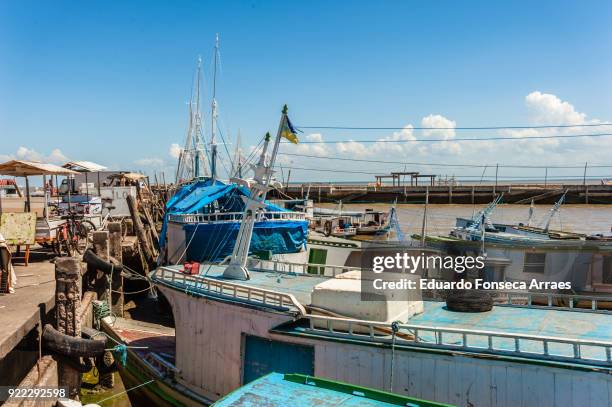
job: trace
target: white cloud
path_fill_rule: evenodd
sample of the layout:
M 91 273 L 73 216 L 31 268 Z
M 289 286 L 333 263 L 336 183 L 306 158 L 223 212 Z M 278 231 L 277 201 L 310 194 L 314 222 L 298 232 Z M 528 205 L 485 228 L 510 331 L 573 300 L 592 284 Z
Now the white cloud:
M 164 165 L 164 161 L 162 159 L 158 158 L 143 158 L 135 161 L 134 163 L 137 165 L 148 167 L 160 167 Z
M 319 133 L 312 133 L 314 134 L 309 134 L 305 137 L 307 142 L 313 142 L 307 144 L 303 143 L 299 143 L 294 147 L 292 146 L 285 150 L 287 152 L 291 152 L 308 155 L 312 155 L 324 157 L 330 154 L 329 149 L 327 145 L 323 143 L 323 135 Z
M 306 138 L 308 141 L 317 142 L 321 142 L 323 141 L 323 137 L 322 134 L 318 133 L 314 133 L 306 136 Z
M 438 114 L 431 114 L 422 118 L 421 127 L 432 129 L 423 131 L 424 136 L 430 137 L 431 136 L 443 138 L 444 140 L 448 140 L 454 138 L 455 134 L 456 122 Z
M 53 149 L 50 154 L 46 155 L 35 150 L 24 146 L 20 146 L 14 154 L 4 154 L 0 155 L 0 160 L 5 161 L 13 159 L 18 159 L 28 161 L 36 161 L 46 163 L 62 164 L 69 160 L 62 152 L 59 148 Z
M 531 120 L 535 123 L 546 124 L 569 124 L 573 125 L 580 124 L 584 124 L 586 119 L 586 114 L 577 112 L 572 104 L 562 100 L 553 94 L 549 94 L 538 91 L 533 91 L 525 97 L 525 102 L 529 112 Z
M 175 143 L 174 143 L 170 145 L 169 150 L 169 154 L 172 158 L 177 159 L 179 158 L 182 151 L 182 149 L 179 144 Z
M 62 152 L 59 148 L 57 148 L 52 150 L 50 154 L 47 158 L 50 162 L 54 162 L 58 163 L 60 162 L 64 163 L 69 160 L 68 159 Z
M 367 156 L 369 153 L 368 149 L 365 144 L 354 141 L 351 141 L 339 143 L 336 144 L 336 151 L 341 154 L 352 155 L 359 157 Z

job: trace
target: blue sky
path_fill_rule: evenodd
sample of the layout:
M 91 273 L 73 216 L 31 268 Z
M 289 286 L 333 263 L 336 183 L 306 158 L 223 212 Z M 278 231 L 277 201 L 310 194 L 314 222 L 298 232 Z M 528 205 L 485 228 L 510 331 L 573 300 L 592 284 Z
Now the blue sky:
M 233 139 L 239 128 L 246 148 L 276 126 L 281 106 L 288 102 L 292 119 L 297 125 L 420 126 L 428 116 L 431 123 L 454 123 L 458 126 L 522 124 L 552 120 L 575 123 L 612 120 L 612 3 L 603 1 L 474 2 L 384 1 L 280 1 L 80 2 L 7 0 L 0 2 L 0 155 L 3 159 L 19 156 L 60 162 L 63 157 L 90 160 L 117 168 L 170 171 L 175 161 L 168 153 L 171 143 L 183 144 L 192 74 L 197 56 L 203 56 L 208 80 L 215 32 L 221 34 L 221 71 L 218 87 L 221 127 Z M 482 162 L 525 163 L 545 160 L 556 163 L 606 160 L 601 147 L 612 148 L 609 139 L 587 140 L 571 144 L 543 142 L 509 150 L 507 142 L 477 147 L 457 142 L 419 150 L 414 146 L 392 150 L 347 145 L 342 149 L 327 145 L 300 146 L 300 153 L 384 158 L 425 162 Z M 327 132 L 302 137 L 314 140 L 428 137 L 418 132 Z M 364 165 L 285 158 L 284 164 L 305 167 L 338 167 L 364 170 Z M 368 175 L 317 173 L 295 170 L 295 179 L 369 179 Z M 373 165 L 369 170 L 378 173 L 395 167 L 390 165 Z M 439 173 L 442 169 L 425 166 L 418 169 Z M 206 90 L 204 104 L 208 107 L 210 90 Z

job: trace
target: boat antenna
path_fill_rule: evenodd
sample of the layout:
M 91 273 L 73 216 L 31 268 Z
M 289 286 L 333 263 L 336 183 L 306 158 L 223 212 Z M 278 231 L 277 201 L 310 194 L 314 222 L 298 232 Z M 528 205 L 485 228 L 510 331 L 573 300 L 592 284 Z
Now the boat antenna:
M 531 199 L 531 201 L 529 211 L 529 216 L 527 222 L 527 226 L 531 226 L 532 221 L 534 213 L 535 206 L 534 205 L 534 199 Z
M 564 203 L 566 195 L 568 191 L 567 189 L 566 189 L 560 198 L 552 207 L 542 222 L 543 226 L 542 228 L 544 232 L 548 232 L 551 221 L 554 216 L 559 210 L 562 204 Z
M 249 195 L 241 197 L 245 204 L 245 208 L 233 251 L 229 259 L 229 264 L 222 275 L 226 278 L 244 280 L 248 280 L 250 277 L 246 266 L 255 222 L 258 218 L 259 212 L 265 208 L 265 200 L 269 187 L 273 172 L 274 165 L 283 131 L 287 126 L 288 121 L 287 114 L 287 106 L 285 105 L 283 109 L 276 138 L 270 159 L 266 166 L 266 155 L 271 136 L 266 133 L 262 150 L 258 164 L 253 166 L 254 174 L 254 180 L 249 189 Z
M 217 65 L 219 54 L 219 35 L 217 32 L 215 42 L 214 58 L 213 69 L 213 85 L 211 111 L 211 139 L 210 143 L 211 147 L 211 176 L 214 182 L 215 178 L 216 180 L 217 174 L 216 164 L 217 158 L 216 130 L 217 124 L 217 112 L 216 89 Z

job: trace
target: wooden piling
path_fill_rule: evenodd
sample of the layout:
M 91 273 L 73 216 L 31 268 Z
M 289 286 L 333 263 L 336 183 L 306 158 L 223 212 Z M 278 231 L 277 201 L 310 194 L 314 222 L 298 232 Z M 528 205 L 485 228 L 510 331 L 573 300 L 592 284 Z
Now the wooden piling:
M 159 243 L 159 237 L 157 231 L 155 227 L 155 224 L 149 210 L 148 210 L 146 206 L 142 206 L 143 213 L 148 224 L 149 224 L 151 232 L 154 245 L 154 247 L 157 247 Z
M 59 332 L 70 336 L 77 337 L 81 337 L 81 322 L 79 317 L 79 313 L 81 298 L 81 264 L 79 259 L 71 257 L 56 257 L 55 268 L 56 290 L 55 294 L 56 322 L 56 328 Z M 68 387 L 69 391 L 69 397 L 78 401 L 81 384 L 81 373 L 75 368 L 60 360 L 58 364 L 59 387 Z
M 92 233 L 93 247 L 94 251 L 98 257 L 108 262 L 109 260 L 109 232 L 105 230 L 103 231 L 95 231 Z M 106 277 L 102 271 L 89 269 L 90 273 L 95 275 L 94 289 L 97 294 L 98 299 L 106 301 L 108 297 L 108 285 Z
M 111 310 L 114 315 L 122 317 L 123 315 L 124 298 L 123 293 L 123 278 L 121 273 L 113 273 L 111 284 Z M 108 224 L 109 240 L 109 253 L 112 258 L 121 264 L 123 263 L 122 254 L 122 247 L 121 243 L 122 239 L 122 231 L 121 222 L 111 222 Z
M 139 242 L 139 247 L 144 258 L 148 263 L 154 260 L 153 252 L 149 244 L 149 239 L 147 235 L 147 232 L 139 217 L 138 210 L 135 198 L 130 195 L 127 197 L 127 201 L 131 216 L 134 230 Z

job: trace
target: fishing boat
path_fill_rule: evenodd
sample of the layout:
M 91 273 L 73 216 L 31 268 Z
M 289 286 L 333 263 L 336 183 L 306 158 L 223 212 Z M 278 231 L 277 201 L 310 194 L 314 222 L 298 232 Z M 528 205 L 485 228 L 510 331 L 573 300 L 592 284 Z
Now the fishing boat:
M 531 225 L 533 212 L 531 208 L 529 218 L 525 224 L 512 225 L 492 222 L 491 215 L 501 199 L 501 195 L 470 219 L 458 218 L 456 226 L 447 236 L 426 236 L 424 240 L 430 247 L 458 256 L 480 254 L 487 257 L 485 269 L 477 276 L 490 281 L 530 281 L 534 278 L 557 282 L 570 282 L 573 292 L 587 295 L 612 293 L 612 241 L 605 239 L 588 238 L 583 234 L 549 229 L 552 217 L 557 214 L 564 199 L 564 194 L 553 206 L 537 227 Z M 423 240 L 421 235 L 413 235 L 414 240 Z
M 612 331 L 608 328 L 612 322 L 612 314 L 599 308 L 596 298 L 591 310 L 563 309 L 535 304 L 494 306 L 490 311 L 476 314 L 449 311 L 442 302 L 423 301 L 419 290 L 385 291 L 365 302 L 361 291 L 374 284 L 367 269 L 328 265 L 326 275 L 309 273 L 309 263 L 298 265 L 277 261 L 248 258 L 250 239 L 258 214 L 265 206 L 264 202 L 278 145 L 288 120 L 284 109 L 270 162 L 260 159 L 245 207 L 233 252 L 223 264 L 201 264 L 194 275 L 180 265 L 160 266 L 151 275 L 151 280 L 171 305 L 175 323 L 175 351 L 173 358 L 164 358 L 164 366 L 172 371 L 171 390 L 192 398 L 184 404 L 196 404 L 195 396 L 216 402 L 242 386 L 273 372 L 320 377 L 443 403 L 480 406 L 609 405 L 612 382 Z M 417 281 L 425 270 L 419 270 L 414 274 L 400 274 L 390 277 Z M 569 305 L 580 299 L 568 295 Z M 267 149 L 267 138 L 262 157 Z
M 275 407 L 298 406 L 340 406 L 386 407 L 397 406 L 424 407 L 451 407 L 450 405 L 404 396 L 340 382 L 299 374 L 287 374 L 271 373 L 245 385 L 229 394 L 214 404 L 215 407 L 228 407 L 251 403 L 262 406 Z
M 344 215 L 342 216 L 323 216 L 315 217 L 311 222 L 310 227 L 314 230 L 327 236 L 342 237 L 349 237 L 357 235 L 357 228 L 352 224 L 352 220 L 350 216 Z
M 174 264 L 193 261 L 200 262 L 210 261 L 215 262 L 221 261 L 231 254 L 243 216 L 244 200 L 248 198 L 250 193 L 246 187 L 233 183 L 225 183 L 219 180 L 203 179 L 183 186 L 167 204 L 160 239 L 160 246 L 164 248 L 166 256 L 164 263 Z M 306 244 L 308 236 L 308 223 L 303 212 L 290 211 L 270 203 L 266 203 L 263 211 L 259 214 L 254 226 L 250 249 L 251 253 L 266 258 L 274 255 L 306 251 Z
M 219 56 L 219 37 L 217 36 L 214 50 L 213 79 L 213 90 L 211 108 L 210 142 L 207 150 L 204 142 L 201 107 L 202 61 L 199 57 L 189 108 L 189 123 L 185 143 L 178 160 L 176 177 L 179 186 L 166 205 L 160 240 L 161 254 L 159 264 L 173 264 L 189 262 L 218 262 L 230 255 L 242 220 L 245 199 L 249 198 L 249 180 L 241 178 L 242 168 L 246 165 L 239 154 L 239 143 L 236 147 L 236 156 L 228 182 L 218 179 L 217 128 L 216 75 Z M 252 234 L 251 254 L 266 258 L 281 254 L 305 251 L 308 234 L 308 223 L 305 212 L 289 210 L 267 202 L 263 210 L 258 214 Z
M 343 204 L 341 200 L 337 209 L 321 208 L 314 208 L 313 217 L 314 230 L 338 237 L 342 236 L 367 235 L 381 235 L 388 234 L 391 229 L 391 218 L 393 211 L 388 212 L 376 210 L 367 207 L 364 211 L 347 211 L 343 210 Z

